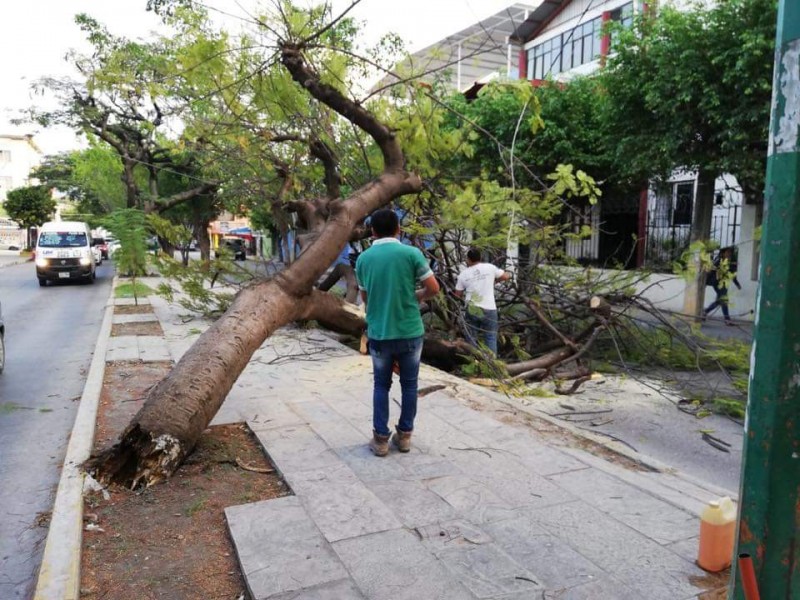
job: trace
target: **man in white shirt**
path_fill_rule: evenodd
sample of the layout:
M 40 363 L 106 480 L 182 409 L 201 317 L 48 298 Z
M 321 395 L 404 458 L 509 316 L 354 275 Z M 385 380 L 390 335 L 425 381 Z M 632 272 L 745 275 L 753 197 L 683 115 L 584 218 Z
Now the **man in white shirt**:
M 493 353 L 497 354 L 497 341 L 498 321 L 494 290 L 495 282 L 509 280 L 511 274 L 488 263 L 482 262 L 481 251 L 476 248 L 470 248 L 467 254 L 467 268 L 460 273 L 457 279 L 455 293 L 459 297 L 466 297 L 467 311 L 465 319 L 467 326 L 467 336 L 470 343 L 475 345 L 481 340 Z

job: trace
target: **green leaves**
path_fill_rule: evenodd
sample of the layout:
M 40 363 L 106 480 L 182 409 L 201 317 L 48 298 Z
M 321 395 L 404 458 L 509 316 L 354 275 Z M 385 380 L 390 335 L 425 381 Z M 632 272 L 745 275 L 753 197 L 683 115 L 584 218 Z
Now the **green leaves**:
M 40 225 L 49 220 L 56 207 L 56 203 L 52 196 L 49 188 L 43 185 L 18 188 L 8 192 L 3 207 L 10 218 L 26 229 Z
M 762 189 L 769 111 L 773 49 L 775 36 L 776 4 L 773 0 L 730 0 L 706 8 L 700 5 L 680 10 L 667 6 L 661 7 L 657 16 L 639 16 L 631 30 L 614 29 L 614 51 L 601 78 L 608 95 L 607 120 L 609 134 L 616 142 L 617 164 L 629 177 L 643 179 L 666 174 L 679 167 L 691 170 L 702 168 L 718 173 L 731 172 L 748 191 Z
M 147 219 L 143 211 L 136 209 L 118 209 L 103 220 L 103 225 L 112 232 L 121 245 L 114 253 L 115 262 L 120 273 L 133 277 L 146 274 L 148 241 Z

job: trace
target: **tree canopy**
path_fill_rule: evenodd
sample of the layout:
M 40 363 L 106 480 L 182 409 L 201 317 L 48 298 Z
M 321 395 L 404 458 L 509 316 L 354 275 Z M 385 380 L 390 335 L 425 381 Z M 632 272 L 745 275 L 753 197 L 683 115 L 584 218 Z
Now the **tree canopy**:
M 42 185 L 17 188 L 9 192 L 3 205 L 10 218 L 17 222 L 24 228 L 36 227 L 47 221 L 54 213 L 57 202 L 53 199 L 49 187 Z
M 731 172 L 749 194 L 760 194 L 764 180 L 777 6 L 775 0 L 732 0 L 715 4 L 709 8 L 698 6 L 683 11 L 668 5 L 660 7 L 656 15 L 646 13 L 635 20 L 631 29 L 615 28 L 611 57 L 601 79 L 607 94 L 607 134 L 614 144 L 617 168 L 630 177 L 643 179 L 667 175 L 674 169 L 705 170 L 717 175 Z

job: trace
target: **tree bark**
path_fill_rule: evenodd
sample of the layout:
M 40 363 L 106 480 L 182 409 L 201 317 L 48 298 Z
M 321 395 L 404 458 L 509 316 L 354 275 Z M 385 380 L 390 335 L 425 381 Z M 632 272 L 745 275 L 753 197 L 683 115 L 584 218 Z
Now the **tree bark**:
M 707 242 L 710 236 L 715 189 L 716 173 L 707 170 L 701 169 L 698 174 L 696 195 L 693 214 L 690 237 L 690 243 Z M 704 303 L 706 274 L 701 267 L 698 253 L 693 253 L 692 259 L 695 275 L 686 283 L 683 312 L 687 315 L 694 316 L 700 316 Z
M 90 460 L 87 466 L 101 482 L 116 481 L 134 487 L 143 484 L 148 486 L 169 477 L 191 451 L 200 435 L 214 416 L 255 350 L 279 327 L 297 319 L 312 318 L 320 312 L 318 297 L 311 287 L 334 260 L 351 235 L 353 228 L 368 215 L 397 197 L 420 190 L 422 186 L 419 176 L 405 170 L 404 155 L 392 132 L 365 109 L 320 80 L 304 61 L 301 48 L 287 43 L 282 48 L 282 62 L 294 80 L 315 98 L 370 134 L 384 155 L 384 170 L 377 178 L 357 190 L 345 200 L 333 200 L 327 207 L 329 216 L 319 236 L 293 264 L 270 280 L 252 285 L 240 291 L 228 311 L 205 332 L 180 360 L 169 376 L 151 390 L 143 406 L 123 433 L 119 442 L 105 453 Z

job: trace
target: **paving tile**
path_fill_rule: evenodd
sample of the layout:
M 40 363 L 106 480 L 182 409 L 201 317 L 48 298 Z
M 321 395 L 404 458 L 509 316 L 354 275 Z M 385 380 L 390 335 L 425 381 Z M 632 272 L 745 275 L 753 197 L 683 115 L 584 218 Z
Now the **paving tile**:
M 578 471 L 551 476 L 551 481 L 583 498 L 586 502 L 662 544 L 688 538 L 697 533 L 699 527 L 697 518 L 691 514 L 635 488 L 610 475 L 595 469 L 585 471 Z
M 483 529 L 495 540 L 496 544 L 500 547 L 519 564 L 537 574 L 539 582 L 549 590 L 568 588 L 587 583 L 604 575 L 603 571 L 564 542 L 549 533 L 526 515 L 512 519 L 484 525 Z
M 138 343 L 135 336 L 117 336 L 109 338 L 105 359 L 108 362 L 130 360 L 139 360 L 139 354 Z
M 367 483 L 369 488 L 393 511 L 404 525 L 411 528 L 424 526 L 441 521 L 453 520 L 457 515 L 456 510 L 438 495 L 430 491 L 421 483 L 416 481 L 392 480 Z
M 507 451 L 519 461 L 535 473 L 544 476 L 578 470 L 586 469 L 590 466 L 572 455 L 557 448 L 550 447 L 538 442 L 531 433 L 513 428 L 498 435 L 496 439 L 490 441 L 490 445 Z
M 524 470 L 515 468 L 507 470 L 500 469 L 496 474 L 475 476 L 474 479 L 482 484 L 510 505 L 516 508 L 536 506 L 544 506 L 572 501 L 576 499 L 574 495 L 540 476 Z
M 227 508 L 225 513 L 228 526 L 246 582 L 254 600 L 264 600 L 278 594 L 348 578 L 347 571 L 308 515 L 297 498 L 293 496 Z
M 694 563 L 697 559 L 699 547 L 699 538 L 695 536 L 689 539 L 676 542 L 665 546 L 679 556 L 690 563 Z M 698 531 L 699 529 L 699 522 L 698 524 Z
M 529 509 L 524 512 L 533 522 L 567 544 L 600 568 L 612 574 L 631 567 L 643 569 L 652 568 L 685 568 L 689 573 L 691 565 L 659 544 L 586 503 L 582 500 L 543 508 Z
M 115 298 L 112 304 L 119 306 L 144 305 L 149 305 L 150 301 L 146 298 L 138 298 L 138 300 L 133 298 Z
M 253 431 L 259 431 L 289 427 L 302 426 L 306 424 L 305 419 L 299 415 L 280 400 L 267 397 L 265 393 L 258 394 L 254 398 L 248 390 L 246 398 L 244 391 L 242 397 L 231 400 L 230 396 L 226 399 L 225 404 L 231 403 L 239 414 L 246 415 L 248 423 Z
M 614 578 L 631 590 L 635 597 L 651 600 L 671 600 L 692 598 L 705 591 L 700 582 L 707 579 L 708 574 L 690 563 L 685 563 L 681 566 L 663 565 L 656 565 L 646 568 L 630 567 L 614 573 Z M 698 581 L 697 585 L 692 584 L 692 581 Z
M 258 430 L 254 432 L 276 466 L 285 476 L 292 472 L 336 466 L 341 464 L 341 460 L 313 430 L 305 424 L 274 429 Z
M 431 554 L 426 551 L 417 535 L 404 528 L 336 542 L 332 546 L 365 596 L 371 599 L 412 600 L 475 600 L 475 596 L 468 590 Z
M 368 438 L 341 415 L 326 403 L 318 400 L 313 402 L 294 404 L 294 411 L 303 417 L 310 426 L 331 448 L 350 446 L 368 442 Z
M 543 592 L 543 588 L 536 575 L 518 564 L 494 543 L 476 545 L 468 544 L 450 546 L 435 552 L 436 556 L 455 577 L 460 581 L 478 598 L 492 598 L 506 594 L 527 592 L 531 598 Z
M 289 479 L 290 484 L 309 514 L 328 541 L 335 541 L 398 528 L 401 524 L 390 509 L 371 491 L 364 485 L 346 465 L 342 464 L 337 467 L 329 467 L 314 471 L 302 471 Z
M 114 314 L 112 318 L 112 323 L 115 324 L 130 323 L 153 322 L 158 322 L 158 317 L 153 313 L 146 313 L 142 314 Z
M 508 426 L 470 408 L 462 405 L 445 408 L 436 407 L 432 408 L 432 412 L 449 424 L 479 441 L 482 441 L 484 446 L 487 440 L 492 439 L 496 436 Z
M 137 340 L 140 360 L 153 362 L 158 361 L 168 361 L 172 359 L 167 345 L 162 336 L 137 336 Z
M 365 600 L 365 596 L 360 592 L 351 579 L 342 580 L 306 588 L 296 591 L 270 596 L 268 600 Z
M 471 522 L 478 524 L 517 516 L 512 507 L 488 488 L 467 476 L 445 476 L 424 481 L 427 488 L 439 496 L 454 508 L 457 515 Z
M 642 596 L 610 577 L 604 577 L 588 583 L 575 587 L 549 590 L 546 596 L 547 600 L 643 600 L 643 598 L 649 599 L 650 595 Z M 513 600 L 504 598 L 503 600 Z
M 399 453 L 391 453 L 385 457 L 376 457 L 369 449 L 366 441 L 350 446 L 339 447 L 334 450 L 339 457 L 344 461 L 363 482 L 382 481 L 391 481 L 401 479 L 406 476 L 407 472 L 400 459 Z
M 423 542 L 434 554 L 438 551 L 454 545 L 474 545 L 490 543 L 494 540 L 485 530 L 473 524 L 463 520 L 452 520 L 415 528 L 415 531 Z
M 564 451 L 578 458 L 592 467 L 612 475 L 623 482 L 657 497 L 690 514 L 699 516 L 709 500 L 725 495 L 735 496 L 735 494 L 726 492 L 720 488 L 709 485 L 707 489 L 684 478 L 668 472 L 658 472 L 631 470 L 610 462 L 600 457 L 592 455 L 582 450 L 568 448 Z

